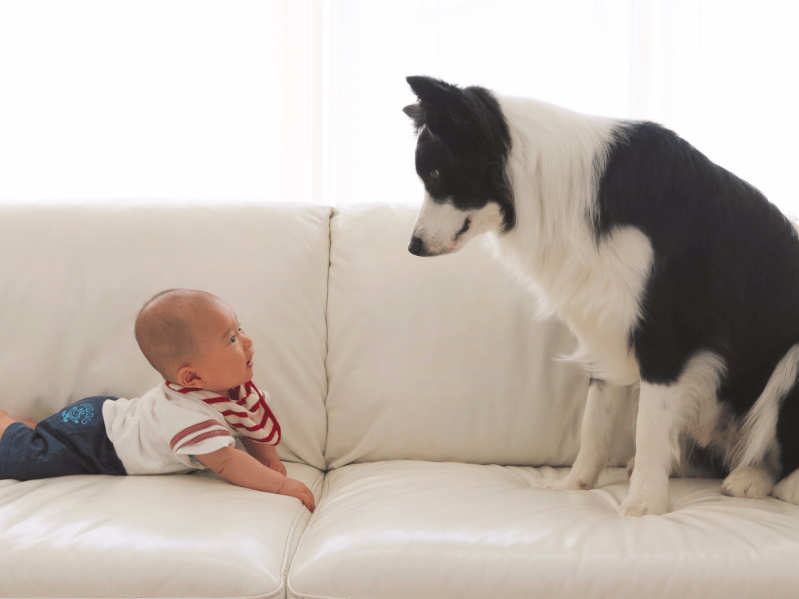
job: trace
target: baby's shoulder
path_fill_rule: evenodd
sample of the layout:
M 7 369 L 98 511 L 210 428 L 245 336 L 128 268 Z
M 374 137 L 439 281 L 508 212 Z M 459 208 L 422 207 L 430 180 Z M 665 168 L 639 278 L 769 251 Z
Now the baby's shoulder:
M 216 417 L 219 412 L 198 398 L 193 396 L 189 393 L 184 393 L 170 386 L 169 383 L 163 383 L 147 393 L 159 406 L 168 411 L 185 411 L 207 415 Z

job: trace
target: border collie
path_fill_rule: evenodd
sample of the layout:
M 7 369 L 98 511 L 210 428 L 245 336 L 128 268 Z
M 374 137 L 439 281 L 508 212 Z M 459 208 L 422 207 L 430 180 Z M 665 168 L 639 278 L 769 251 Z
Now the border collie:
M 758 190 L 717 165 L 673 132 L 657 124 L 588 116 L 532 99 L 498 98 L 482 87 L 459 87 L 428 77 L 406 78 L 419 101 L 403 109 L 417 128 L 416 168 L 426 194 L 414 227 L 408 251 L 422 257 L 457 252 L 476 235 L 486 233 L 499 259 L 542 299 L 542 315 L 557 315 L 568 324 L 579 344 L 571 358 L 586 366 L 591 376 L 578 456 L 567 477 L 544 486 L 565 489 L 592 489 L 607 460 L 609 441 L 621 409 L 629 397 L 638 397 L 635 456 L 629 492 L 618 513 L 635 516 L 667 513 L 669 473 L 681 457 L 683 439 L 712 453 L 726 469 L 722 492 L 732 496 L 762 498 L 771 492 L 776 482 L 799 467 L 799 242 L 795 228 Z

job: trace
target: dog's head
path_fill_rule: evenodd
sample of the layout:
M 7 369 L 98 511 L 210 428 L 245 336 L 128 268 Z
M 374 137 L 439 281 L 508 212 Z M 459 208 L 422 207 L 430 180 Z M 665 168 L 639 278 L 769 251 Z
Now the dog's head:
M 478 87 L 461 88 L 429 77 L 415 76 L 406 78 L 419 102 L 405 107 L 404 112 L 413 120 L 418 136 L 416 155 L 416 170 L 425 187 L 425 197 L 416 221 L 408 250 L 415 255 L 430 256 L 458 252 L 473 236 L 490 231 L 505 233 L 515 225 L 515 218 L 512 191 L 506 175 L 506 164 L 511 147 L 510 133 L 497 100 L 488 90 Z

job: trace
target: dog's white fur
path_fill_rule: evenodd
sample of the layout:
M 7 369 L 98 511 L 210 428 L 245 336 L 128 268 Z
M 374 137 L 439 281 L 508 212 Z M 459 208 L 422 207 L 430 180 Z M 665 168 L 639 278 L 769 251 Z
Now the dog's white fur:
M 744 420 L 744 425 L 749 432 L 746 445 L 742 447 L 742 455 L 735 460 L 739 467 L 750 467 L 755 466 L 761 462 L 761 457 L 767 454 L 773 442 L 778 419 L 779 401 L 792 387 L 796 379 L 799 366 L 799 346 L 794 346 L 786 354 L 778 364 L 765 389 Z
M 485 231 L 499 260 L 539 296 L 542 316 L 557 315 L 569 325 L 579 344 L 572 357 L 605 383 L 591 385 L 581 429 L 581 447 L 571 472 L 562 480 L 544 484 L 555 489 L 591 489 L 606 464 L 609 440 L 621 409 L 639 396 L 636 439 L 636 456 L 629 494 L 618 512 L 623 515 L 664 514 L 668 509 L 668 474 L 680 460 L 680 435 L 689 435 L 698 446 L 716 445 L 734 469 L 723 485 L 724 492 L 737 496 L 766 496 L 776 482 L 773 463 L 761 463 L 760 456 L 774 453 L 778 402 L 796 378 L 799 361 L 799 344 L 784 358 L 746 421 L 737 423 L 716 401 L 716 392 L 727 365 L 713 352 L 701 352 L 691 358 L 679 379 L 672 386 L 641 383 L 638 366 L 629 346 L 629 336 L 641 314 L 640 302 L 653 261 L 653 250 L 647 236 L 635 227 L 617 227 L 597 244 L 586 217 L 596 209 L 597 173 L 602 172 L 609 142 L 625 130 L 619 121 L 576 114 L 568 110 L 531 99 L 500 98 L 500 107 L 510 129 L 513 149 L 506 168 L 515 199 L 516 225 L 508 233 L 498 234 L 503 221 L 496 203 L 490 202 L 482 209 L 464 213 L 448 202 L 435 203 L 427 194 L 414 227 L 414 235 L 424 240 L 433 255 L 458 251 L 473 237 Z M 466 216 L 471 219 L 471 227 L 458 237 Z
M 456 252 L 472 237 L 486 229 L 497 256 L 527 285 L 534 289 L 540 297 L 541 316 L 557 314 L 568 323 L 580 344 L 572 358 L 583 363 L 592 374 L 615 384 L 635 384 L 639 378 L 637 365 L 628 348 L 628 336 L 640 313 L 639 299 L 652 261 L 652 248 L 645 235 L 633 227 L 617 229 L 597 247 L 584 215 L 593 209 L 596 186 L 593 158 L 602 154 L 617 123 L 608 119 L 576 119 L 570 111 L 538 101 L 525 99 L 506 99 L 501 101 L 502 110 L 509 124 L 514 148 L 508 166 L 516 200 L 516 227 L 504 235 L 493 234 L 501 224 L 501 217 L 494 202 L 470 215 L 474 223 L 468 232 L 455 241 L 455 235 L 463 224 L 464 214 L 449 204 L 437 205 L 426 195 L 413 231 L 438 253 Z
M 690 430 L 701 427 L 703 422 L 711 421 L 717 410 L 716 393 L 725 368 L 722 360 L 711 352 L 701 352 L 690 360 L 678 382 L 672 385 L 655 385 L 641 382 L 636 433 L 635 468 L 631 478 L 630 493 L 619 509 L 621 515 L 665 514 L 668 510 L 668 478 L 672 466 L 680 460 L 680 435 L 686 428 Z

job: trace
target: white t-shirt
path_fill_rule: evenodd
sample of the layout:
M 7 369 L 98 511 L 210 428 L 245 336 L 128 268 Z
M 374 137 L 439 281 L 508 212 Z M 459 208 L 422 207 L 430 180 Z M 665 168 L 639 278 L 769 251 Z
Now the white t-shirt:
M 146 393 L 141 398 L 108 400 L 103 405 L 103 416 L 107 433 L 127 473 L 131 475 L 179 473 L 205 467 L 191 456 L 203 455 L 234 444 L 239 433 L 229 425 L 221 413 L 199 399 L 171 390 L 163 383 Z

